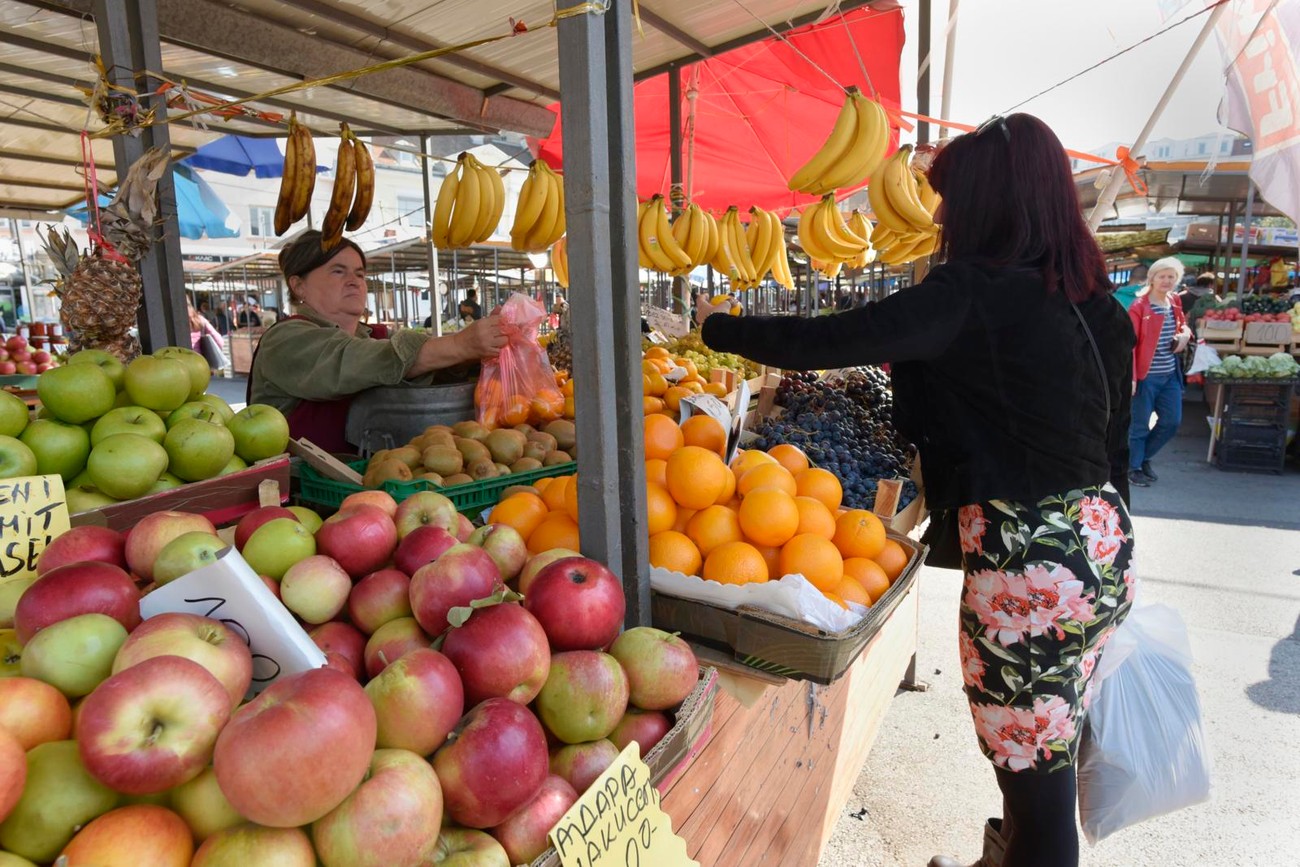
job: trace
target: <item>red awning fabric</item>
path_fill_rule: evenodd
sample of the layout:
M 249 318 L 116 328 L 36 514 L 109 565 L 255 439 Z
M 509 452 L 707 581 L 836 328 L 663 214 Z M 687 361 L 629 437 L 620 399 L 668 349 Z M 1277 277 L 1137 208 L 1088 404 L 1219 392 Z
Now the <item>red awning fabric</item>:
M 892 110 L 900 106 L 899 61 L 904 39 L 902 10 L 890 3 L 887 9 L 865 7 L 788 33 L 785 41 L 775 37 L 707 59 L 682 70 L 683 127 L 689 129 L 690 100 L 687 95 L 693 80 L 697 87 L 692 169 L 683 171 L 691 178 L 693 190 L 686 190 L 689 199 L 716 213 L 735 203 L 744 211 L 753 205 L 783 213 L 814 198 L 787 190 L 787 179 L 821 146 L 832 127 L 845 98 L 843 88 L 854 84 Z M 638 198 L 644 199 L 656 193 L 668 194 L 670 184 L 668 80 L 663 74 L 634 85 Z M 561 168 L 563 145 L 558 103 L 551 107 L 558 117 L 552 135 L 540 141 L 539 154 L 554 167 Z M 897 144 L 898 128 L 895 123 L 890 150 Z M 689 148 L 683 134 L 683 166 Z

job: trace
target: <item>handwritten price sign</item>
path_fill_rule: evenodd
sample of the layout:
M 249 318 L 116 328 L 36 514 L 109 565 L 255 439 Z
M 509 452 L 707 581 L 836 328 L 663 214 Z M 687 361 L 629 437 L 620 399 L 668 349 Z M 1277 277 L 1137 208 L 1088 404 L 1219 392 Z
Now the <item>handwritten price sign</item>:
M 0 482 L 0 580 L 34 578 L 37 559 L 51 541 L 69 529 L 69 518 L 62 481 L 58 474 L 8 479 Z
M 670 819 L 660 808 L 660 794 L 650 781 L 650 769 L 640 758 L 638 744 L 634 741 L 625 748 L 618 758 L 586 791 L 548 835 L 564 867 L 700 867 L 687 854 L 684 841 L 673 832 Z

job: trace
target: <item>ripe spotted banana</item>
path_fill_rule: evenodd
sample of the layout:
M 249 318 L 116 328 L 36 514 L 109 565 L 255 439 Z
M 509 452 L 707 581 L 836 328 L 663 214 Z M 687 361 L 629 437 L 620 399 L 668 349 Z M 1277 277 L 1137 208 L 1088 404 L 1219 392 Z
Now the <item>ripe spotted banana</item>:
M 356 169 L 356 187 L 353 200 L 344 227 L 349 231 L 357 231 L 365 222 L 372 207 L 375 188 L 375 177 L 374 164 L 368 146 L 352 134 L 353 147 Z
M 285 146 L 285 162 L 274 222 L 275 233 L 282 236 L 291 225 L 306 216 L 314 190 L 316 179 L 315 150 L 310 131 L 296 121 L 296 115 L 291 115 L 288 135 Z
M 335 178 L 329 206 L 322 224 L 322 234 L 321 245 L 323 250 L 330 250 L 341 241 L 344 225 L 351 207 L 356 181 L 355 153 L 350 131 L 344 123 L 335 168 Z
M 291 114 L 285 145 L 285 153 L 281 181 L 274 218 L 274 231 L 277 236 L 283 235 L 292 223 L 292 206 L 297 178 L 301 169 L 299 165 L 299 150 L 294 139 L 297 127 L 296 114 Z

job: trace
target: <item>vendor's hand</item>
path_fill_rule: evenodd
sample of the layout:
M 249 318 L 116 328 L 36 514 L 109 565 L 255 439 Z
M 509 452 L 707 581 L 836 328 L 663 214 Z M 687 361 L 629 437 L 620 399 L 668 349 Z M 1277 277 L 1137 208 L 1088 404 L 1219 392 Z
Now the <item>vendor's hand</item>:
M 494 313 L 469 325 L 459 333 L 465 353 L 471 358 L 479 359 L 497 354 L 506 343 L 506 339 L 502 331 L 502 322 L 500 316 Z

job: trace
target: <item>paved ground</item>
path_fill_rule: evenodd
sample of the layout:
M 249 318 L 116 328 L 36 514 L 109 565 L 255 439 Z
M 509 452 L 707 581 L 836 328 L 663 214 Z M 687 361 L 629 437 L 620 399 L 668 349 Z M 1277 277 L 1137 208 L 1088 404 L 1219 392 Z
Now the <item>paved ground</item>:
M 1203 404 L 1188 402 L 1183 432 L 1154 462 L 1161 482 L 1133 493 L 1141 596 L 1177 607 L 1188 624 L 1214 763 L 1213 792 L 1210 802 L 1121 831 L 1092 848 L 1082 844 L 1082 867 L 1252 867 L 1296 863 L 1300 855 L 1300 627 L 1300 473 L 1293 468 L 1284 476 L 1224 473 L 1204 463 L 1208 434 Z M 984 818 L 999 814 L 1000 804 L 991 768 L 976 747 L 957 662 L 956 613 L 962 577 L 955 571 L 927 570 L 922 574 L 919 671 L 932 688 L 926 693 L 898 693 L 820 867 L 865 867 L 877 865 L 920 867 L 936 852 L 956 854 L 973 861 L 978 855 Z
M 216 376 L 211 379 L 208 391 L 220 397 L 237 410 L 242 408 L 245 404 L 247 381 L 245 376 L 225 377 Z

